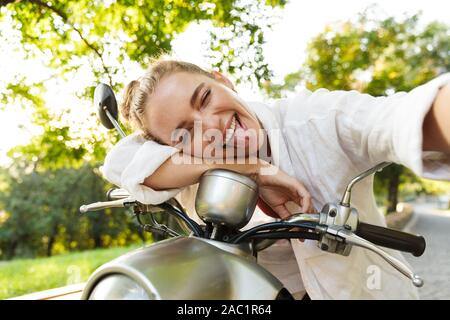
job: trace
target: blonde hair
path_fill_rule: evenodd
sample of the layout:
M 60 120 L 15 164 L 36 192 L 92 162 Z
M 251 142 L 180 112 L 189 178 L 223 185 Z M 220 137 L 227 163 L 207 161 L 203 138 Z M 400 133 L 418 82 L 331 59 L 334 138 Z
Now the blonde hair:
M 155 90 L 158 83 L 163 77 L 178 72 L 185 72 L 198 73 L 213 78 L 211 73 L 194 64 L 182 61 L 159 59 L 153 61 L 143 76 L 136 80 L 131 81 L 126 87 L 120 108 L 120 112 L 122 117 L 126 122 L 130 123 L 133 129 L 137 129 L 142 131 L 143 137 L 149 140 L 157 140 L 150 132 L 145 117 L 147 100 Z

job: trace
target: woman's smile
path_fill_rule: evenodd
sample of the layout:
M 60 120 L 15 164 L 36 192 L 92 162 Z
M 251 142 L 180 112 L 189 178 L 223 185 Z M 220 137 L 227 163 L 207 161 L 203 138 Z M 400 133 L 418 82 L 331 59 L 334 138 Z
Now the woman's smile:
M 233 147 L 235 148 L 239 146 L 243 146 L 248 147 L 248 141 L 250 138 L 247 126 L 240 120 L 239 116 L 235 113 L 230 120 L 229 125 L 224 136 L 224 146 Z
M 233 114 L 225 131 L 227 132 L 223 135 L 224 137 L 224 148 L 225 146 L 225 145 L 232 146 L 232 144 L 231 143 L 234 136 L 235 131 L 236 127 L 236 116 L 237 115 Z

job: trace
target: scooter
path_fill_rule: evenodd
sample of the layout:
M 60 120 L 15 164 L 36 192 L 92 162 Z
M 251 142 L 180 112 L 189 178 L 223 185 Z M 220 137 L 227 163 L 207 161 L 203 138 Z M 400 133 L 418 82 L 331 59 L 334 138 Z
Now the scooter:
M 391 163 L 383 162 L 362 173 L 350 181 L 340 201 L 326 203 L 319 213 L 298 213 L 279 221 L 267 223 L 242 231 L 251 219 L 258 200 L 258 185 L 248 177 L 229 170 L 219 169 L 206 171 L 200 179 L 195 201 L 196 213 L 203 223 L 199 224 L 189 217 L 181 205 L 173 198 L 156 206 L 140 203 L 124 189 L 112 189 L 107 194 L 108 201 L 80 206 L 81 213 L 109 208 L 131 208 L 137 220 L 145 231 L 163 233 L 168 239 L 134 250 L 99 267 L 90 277 L 83 291 L 82 299 L 96 300 L 115 299 L 140 299 L 147 300 L 170 299 L 190 300 L 203 299 L 219 299 L 230 300 L 251 299 L 270 300 L 293 299 L 292 295 L 277 278 L 257 263 L 258 252 L 270 246 L 280 239 L 304 239 L 315 240 L 320 250 L 348 257 L 354 245 L 374 252 L 419 287 L 423 285 L 423 280 L 401 261 L 384 251 L 383 247 L 410 253 L 417 257 L 423 255 L 426 245 L 424 237 L 358 221 L 358 210 L 351 205 L 352 188 L 356 183 L 382 169 Z M 112 89 L 103 83 L 95 89 L 94 100 L 101 122 L 107 129 L 117 129 L 121 136 L 125 136 L 118 122 L 117 103 Z M 178 230 L 156 221 L 155 214 L 162 211 L 176 218 L 180 226 Z

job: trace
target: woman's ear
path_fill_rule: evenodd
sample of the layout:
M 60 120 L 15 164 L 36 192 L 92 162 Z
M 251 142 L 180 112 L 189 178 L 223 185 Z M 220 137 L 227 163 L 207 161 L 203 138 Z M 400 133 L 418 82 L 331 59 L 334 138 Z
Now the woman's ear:
M 234 87 L 234 85 L 226 76 L 221 73 L 217 71 L 211 71 L 212 76 L 213 74 L 214 79 L 220 82 L 230 88 L 231 90 L 236 91 Z

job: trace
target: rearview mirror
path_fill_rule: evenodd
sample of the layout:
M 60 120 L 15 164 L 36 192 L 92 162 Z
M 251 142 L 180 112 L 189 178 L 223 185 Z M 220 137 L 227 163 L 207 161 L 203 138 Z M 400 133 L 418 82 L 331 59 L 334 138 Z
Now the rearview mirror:
M 103 126 L 108 129 L 112 129 L 114 128 L 118 131 L 122 138 L 126 136 L 120 126 L 118 122 L 118 113 L 117 102 L 113 91 L 111 87 L 101 82 L 96 88 L 94 92 L 94 104 L 97 108 L 99 118 Z
M 111 120 L 107 113 L 116 121 L 118 120 L 118 113 L 117 102 L 113 91 L 111 87 L 101 82 L 96 88 L 94 92 L 94 105 L 97 107 L 98 115 L 103 126 L 107 128 L 107 129 L 111 129 L 115 128 L 114 124 Z

